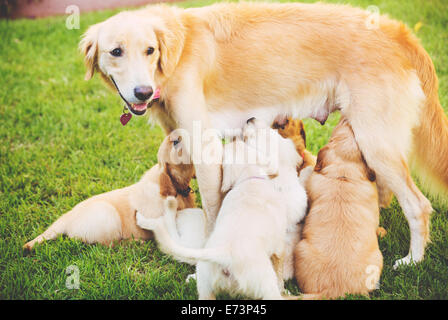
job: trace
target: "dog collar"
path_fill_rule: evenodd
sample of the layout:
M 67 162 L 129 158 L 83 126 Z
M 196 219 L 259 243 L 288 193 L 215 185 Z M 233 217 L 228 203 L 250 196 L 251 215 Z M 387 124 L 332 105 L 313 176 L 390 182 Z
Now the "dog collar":
M 185 188 L 187 189 L 181 190 L 176 190 L 178 194 L 182 195 L 184 197 L 188 197 L 190 193 L 192 193 L 195 191 L 193 190 L 189 187 Z

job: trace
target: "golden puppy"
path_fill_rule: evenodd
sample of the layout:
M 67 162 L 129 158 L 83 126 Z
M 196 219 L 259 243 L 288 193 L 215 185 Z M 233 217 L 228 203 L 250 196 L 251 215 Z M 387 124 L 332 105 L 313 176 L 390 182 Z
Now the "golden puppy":
M 161 216 L 163 212 L 163 200 L 170 195 L 176 197 L 179 210 L 195 207 L 195 198 L 189 186 L 190 182 L 194 175 L 194 169 L 192 164 L 171 164 L 173 150 L 179 154 L 183 152 L 181 140 L 173 133 L 165 138 L 158 151 L 158 163 L 145 173 L 139 182 L 131 186 L 94 196 L 80 203 L 53 223 L 44 233 L 24 245 L 24 249 L 31 250 L 35 244 L 45 240 L 54 239 L 61 233 L 73 238 L 77 238 L 87 243 L 96 243 L 109 244 L 116 240 L 132 238 L 146 240 L 152 237 L 152 233 L 137 226 L 135 215 L 137 211 L 147 217 L 155 218 Z
M 286 118 L 282 121 L 277 121 L 273 123 L 273 128 L 278 130 L 279 134 L 284 138 L 292 139 L 297 151 L 301 156 L 303 158 L 303 162 L 297 167 L 297 172 L 299 176 L 302 169 L 309 167 L 314 167 L 316 163 L 316 157 L 310 152 L 306 148 L 306 135 L 303 123 L 303 121 L 299 119 Z
M 358 147 L 352 130 L 347 120 L 343 118 L 334 130 L 331 138 L 328 144 L 320 150 L 315 168 L 307 183 L 307 188 L 311 205 L 302 233 L 302 239 L 295 248 L 295 276 L 301 288 L 305 294 L 304 298 L 334 298 L 348 294 L 365 294 L 374 289 L 379 280 L 383 263 L 382 255 L 379 249 L 376 232 L 379 222 L 378 194 L 375 182 L 375 173 L 368 168 Z
M 306 148 L 306 134 L 304 128 L 303 121 L 299 119 L 286 118 L 274 122 L 273 128 L 278 130 L 279 133 L 282 137 L 291 139 L 295 146 L 297 151 L 301 156 L 303 158 L 303 162 L 297 166 L 297 172 L 300 178 L 301 182 L 305 184 L 307 179 L 316 165 L 316 157 L 310 152 Z M 388 233 L 383 227 L 378 227 L 377 232 L 377 236 L 383 237 Z M 388 205 L 382 205 L 382 207 L 387 207 Z M 388 202 L 392 201 L 388 198 Z

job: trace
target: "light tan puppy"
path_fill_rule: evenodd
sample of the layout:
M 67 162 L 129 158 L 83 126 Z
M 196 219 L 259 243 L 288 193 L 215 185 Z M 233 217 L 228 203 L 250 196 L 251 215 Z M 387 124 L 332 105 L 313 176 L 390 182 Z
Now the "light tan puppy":
M 80 44 L 87 67 L 86 80 L 98 71 L 107 83 L 118 91 L 134 114 L 144 114 L 151 99 L 160 91 L 160 101 L 150 109 L 168 133 L 177 126 L 188 131 L 194 143 L 202 146 L 193 150 L 192 159 L 202 159 L 201 151 L 211 146 L 221 148 L 219 134 L 215 132 L 214 139 L 202 139 L 201 134 L 194 134 L 197 122 L 204 129 L 214 128 L 220 131 L 242 127 L 247 118 L 255 117 L 271 124 L 277 116 L 310 117 L 324 123 L 331 112 L 338 110 L 348 119 L 367 164 L 377 173 L 380 203 L 387 206 L 391 193 L 396 196 L 410 225 L 411 237 L 409 254 L 396 262 L 396 266 L 422 260 L 426 244 L 429 239 L 429 219 L 432 209 L 430 203 L 413 182 L 408 166 L 408 159 L 414 159 L 421 168 L 417 173 L 448 192 L 448 121 L 438 99 L 438 81 L 432 61 L 417 39 L 404 24 L 382 15 L 373 26 L 370 12 L 348 6 L 317 3 L 313 4 L 289 3 L 222 3 L 204 7 L 184 9 L 163 5 L 154 5 L 140 10 L 123 12 L 89 28 Z M 195 166 L 199 187 L 211 230 L 221 203 L 221 163 L 202 163 L 198 160 Z
M 303 161 L 300 165 L 297 166 L 297 172 L 299 176 L 303 169 L 311 167 L 314 168 L 316 162 L 316 158 L 311 152 L 306 149 L 306 134 L 303 122 L 301 119 L 286 118 L 279 121 L 274 122 L 273 128 L 278 130 L 279 134 L 284 138 L 292 140 L 296 149 L 298 154 L 302 157 Z
M 295 146 L 297 151 L 301 156 L 303 160 L 300 165 L 297 166 L 297 172 L 300 178 L 301 183 L 306 185 L 306 181 L 309 177 L 313 170 L 316 164 L 316 157 L 310 152 L 306 148 L 306 135 L 303 123 L 303 121 L 299 119 L 286 118 L 276 122 L 273 124 L 273 128 L 277 129 L 279 133 L 282 137 L 287 138 L 292 140 Z M 384 228 L 380 227 L 377 230 L 377 236 L 383 237 L 388 233 Z
M 382 270 L 383 260 L 378 244 L 376 232 L 379 222 L 378 196 L 375 181 L 375 173 L 368 168 L 358 147 L 351 128 L 347 120 L 343 118 L 336 127 L 328 144 L 320 150 L 315 168 L 307 183 L 307 190 L 311 204 L 302 233 L 302 239 L 296 247 L 295 254 L 295 276 L 306 298 L 334 298 L 348 294 L 365 294 L 374 289 L 378 281 Z
M 94 196 L 80 203 L 53 223 L 44 233 L 24 245 L 24 249 L 31 250 L 35 244 L 45 240 L 54 239 L 60 234 L 64 234 L 72 238 L 77 238 L 87 243 L 96 243 L 109 244 L 113 241 L 132 238 L 145 240 L 153 237 L 152 233 L 137 226 L 135 217 L 137 211 L 149 218 L 155 218 L 163 215 L 163 200 L 168 196 L 176 197 L 178 205 L 178 210 L 195 207 L 195 198 L 189 186 L 190 182 L 194 175 L 194 169 L 192 164 L 172 164 L 173 149 L 177 154 L 183 152 L 182 143 L 174 132 L 165 138 L 158 151 L 158 163 L 145 173 L 139 182 L 131 186 Z

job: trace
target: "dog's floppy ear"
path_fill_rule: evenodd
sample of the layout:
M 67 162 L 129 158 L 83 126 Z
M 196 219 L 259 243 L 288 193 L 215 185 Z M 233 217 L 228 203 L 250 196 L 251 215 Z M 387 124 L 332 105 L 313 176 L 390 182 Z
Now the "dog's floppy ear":
M 265 158 L 265 161 L 264 159 L 266 165 L 264 167 L 266 173 L 270 179 L 273 179 L 277 177 L 279 173 L 279 164 L 277 160 L 276 162 L 276 159 Z
M 97 66 L 98 52 L 98 36 L 100 24 L 95 24 L 88 29 L 85 33 L 79 45 L 79 48 L 84 57 L 85 64 L 87 69 L 85 76 L 85 80 L 90 80 L 94 73 Z
M 362 163 L 363 161 L 366 171 L 366 175 L 368 180 L 372 182 L 375 182 L 376 180 L 376 173 L 368 166 L 363 154 L 361 152 Z
M 221 192 L 224 194 L 228 192 L 233 186 L 235 182 L 235 178 L 232 173 L 227 170 L 223 167 L 227 166 L 231 166 L 228 164 L 223 164 L 222 173 L 222 177 Z M 224 174 L 224 169 L 226 172 L 225 176 Z
M 184 47 L 185 37 L 185 31 L 183 25 L 177 17 L 173 17 L 172 20 L 165 21 L 165 26 L 161 26 L 156 28 L 155 30 L 159 43 L 160 50 L 159 67 L 162 73 L 168 78 L 174 71 L 179 61 Z
M 315 172 L 319 173 L 324 167 L 324 161 L 325 153 L 326 153 L 328 149 L 327 147 L 323 147 L 319 152 L 317 158 L 316 164 L 314 168 L 314 172 Z
M 163 197 L 172 196 L 176 196 L 177 194 L 176 188 L 174 186 L 169 175 L 167 174 L 166 169 L 160 174 L 159 181 L 160 195 Z

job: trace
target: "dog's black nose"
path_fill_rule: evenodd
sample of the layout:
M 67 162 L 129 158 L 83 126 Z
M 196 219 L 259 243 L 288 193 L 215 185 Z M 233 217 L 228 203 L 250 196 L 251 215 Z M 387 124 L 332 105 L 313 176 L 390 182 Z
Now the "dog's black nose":
M 153 94 L 153 90 L 151 86 L 139 86 L 134 89 L 134 93 L 137 98 L 142 101 L 148 100 L 151 96 Z
M 252 117 L 250 118 L 245 122 L 248 124 L 256 119 L 254 118 L 256 117 Z

